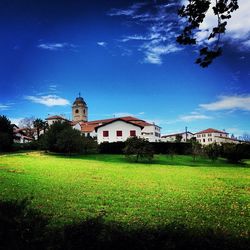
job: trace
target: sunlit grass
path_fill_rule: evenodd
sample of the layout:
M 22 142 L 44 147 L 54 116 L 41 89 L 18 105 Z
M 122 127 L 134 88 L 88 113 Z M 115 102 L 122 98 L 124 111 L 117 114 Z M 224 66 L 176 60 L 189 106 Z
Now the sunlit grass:
M 249 162 L 244 165 L 231 165 L 221 160 L 214 163 L 205 159 L 198 159 L 195 163 L 190 156 L 175 156 L 173 160 L 166 156 L 157 156 L 153 164 L 129 163 L 120 155 L 99 155 L 76 157 L 69 158 L 55 155 L 47 155 L 37 152 L 4 155 L 0 156 L 0 196 L 1 200 L 21 199 L 32 196 L 32 207 L 40 210 L 51 219 L 51 226 L 55 227 L 80 221 L 98 216 L 102 216 L 106 222 L 113 221 L 120 223 L 127 227 L 155 227 L 172 223 L 183 224 L 189 228 L 205 229 L 209 228 L 238 236 L 246 237 L 249 226 L 249 212 L 250 206 L 249 189 L 249 179 L 250 173 Z

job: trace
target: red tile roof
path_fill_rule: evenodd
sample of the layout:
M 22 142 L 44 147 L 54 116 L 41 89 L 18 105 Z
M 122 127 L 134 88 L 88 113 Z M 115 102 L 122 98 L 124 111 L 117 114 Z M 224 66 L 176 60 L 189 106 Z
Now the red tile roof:
M 52 120 L 57 119 L 62 120 L 69 121 L 69 120 L 61 116 L 55 115 L 56 116 L 51 116 L 45 119 L 46 120 Z
M 172 137 L 171 136 L 183 135 L 184 134 L 185 136 L 186 132 L 182 132 L 180 133 L 173 134 L 163 135 L 162 138 Z M 194 134 L 192 133 L 188 131 L 187 130 L 187 134 Z
M 127 116 L 125 117 L 113 118 L 98 120 L 91 121 L 85 122 L 80 122 L 81 130 L 83 132 L 91 132 L 95 130 L 95 128 L 96 128 L 102 125 L 112 122 L 116 120 L 122 120 L 126 122 L 132 123 L 138 126 L 142 126 L 141 127 L 153 125 L 143 120 L 131 116 Z
M 229 134 L 227 132 L 218 130 L 212 128 L 208 128 L 208 129 L 200 131 L 201 132 L 194 133 L 196 134 L 211 133 L 218 133 Z

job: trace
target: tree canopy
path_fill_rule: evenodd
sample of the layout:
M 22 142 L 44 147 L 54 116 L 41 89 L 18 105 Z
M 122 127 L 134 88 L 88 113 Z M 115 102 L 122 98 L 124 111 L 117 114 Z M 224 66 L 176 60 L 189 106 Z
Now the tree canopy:
M 0 151 L 7 151 L 11 150 L 13 142 L 13 127 L 9 119 L 5 116 L 0 116 Z
M 204 20 L 207 14 L 208 10 L 212 7 L 213 13 L 217 19 L 217 26 L 212 27 L 212 31 L 208 34 L 207 39 L 207 43 L 201 46 L 199 52 L 199 56 L 195 62 L 202 67 L 206 67 L 213 62 L 214 59 L 221 55 L 222 51 L 221 39 L 221 35 L 225 33 L 227 24 L 227 20 L 231 18 L 231 13 L 239 8 L 238 4 L 238 0 L 214 0 L 216 1 L 208 0 L 188 0 L 187 6 L 183 5 L 179 10 L 178 15 L 186 19 L 186 25 L 183 30 L 181 34 L 177 38 L 177 42 L 183 45 L 193 45 L 197 44 L 196 34 L 199 30 L 200 26 Z

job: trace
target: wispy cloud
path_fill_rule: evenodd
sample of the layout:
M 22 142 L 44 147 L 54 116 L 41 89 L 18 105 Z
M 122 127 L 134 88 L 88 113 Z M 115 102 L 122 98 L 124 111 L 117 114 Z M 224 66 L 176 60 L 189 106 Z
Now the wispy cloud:
M 199 106 L 204 109 L 207 110 L 211 111 L 230 110 L 235 110 L 235 109 L 239 110 L 250 111 L 250 95 L 236 95 L 232 96 L 220 96 L 218 101 L 213 102 L 205 104 L 200 104 Z
M 65 43 L 66 42 L 62 43 L 42 43 L 36 46 L 41 49 L 53 51 L 57 51 L 61 50 L 68 49 L 72 50 L 77 48 L 77 46 L 73 44 L 69 43 Z
M 164 46 L 157 43 L 158 44 L 151 43 L 147 43 L 142 46 L 145 50 L 145 55 L 144 62 L 154 64 L 162 64 L 162 56 L 182 50 L 182 49 L 174 44 L 171 44 Z
M 8 110 L 10 109 L 11 105 L 7 104 L 1 104 L 0 102 L 0 109 L 1 111 Z
M 114 9 L 116 8 L 111 9 L 108 13 L 109 16 L 131 16 L 135 15 L 140 8 L 146 5 L 146 3 L 136 3 L 132 4 L 129 8 L 125 9 Z
M 119 40 L 120 42 L 124 43 L 128 46 L 132 43 L 137 43 L 132 46 L 144 55 L 142 62 L 146 63 L 157 64 L 162 64 L 162 60 L 163 56 L 171 53 L 175 53 L 183 49 L 179 46 L 178 46 L 175 40 L 176 38 L 177 32 L 180 28 L 177 19 L 177 7 L 180 3 L 170 0 L 169 3 L 162 4 L 158 4 L 156 1 L 148 3 L 136 3 L 132 5 L 126 9 L 112 9 L 107 15 L 114 16 L 123 16 L 130 22 L 136 25 L 144 26 L 147 31 L 142 34 L 136 34 L 128 35 Z
M 41 104 L 49 107 L 56 106 L 65 106 L 70 104 L 70 102 L 66 99 L 63 98 L 56 95 L 47 95 L 45 96 L 25 96 L 24 98 L 27 100 L 32 101 L 30 102 Z
M 182 121 L 186 122 L 190 122 L 198 120 L 202 120 L 213 119 L 211 118 L 213 117 L 202 114 L 191 114 L 187 115 L 183 115 L 179 117 L 179 120 Z
M 106 47 L 107 45 L 107 43 L 103 41 L 99 41 L 101 42 L 97 42 L 97 46 L 98 45 L 102 47 Z

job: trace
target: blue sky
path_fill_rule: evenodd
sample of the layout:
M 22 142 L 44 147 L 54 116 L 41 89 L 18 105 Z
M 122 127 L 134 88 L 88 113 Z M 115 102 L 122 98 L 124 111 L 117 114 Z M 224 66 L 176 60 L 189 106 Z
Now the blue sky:
M 45 119 L 49 114 L 62 114 L 71 119 L 71 104 L 80 91 L 89 106 L 89 120 L 121 116 L 129 114 L 149 121 L 153 121 L 162 127 L 162 134 L 183 131 L 186 125 L 192 133 L 210 127 L 224 130 L 235 135 L 241 135 L 245 132 L 250 133 L 250 16 L 249 11 L 250 1 L 239 0 L 240 8 L 229 21 L 227 34 L 223 38 L 224 49 L 223 55 L 207 68 L 203 69 L 193 63 L 197 57 L 197 50 L 204 42 L 204 36 L 213 23 L 213 16 L 210 12 L 197 35 L 198 43 L 197 47 L 185 48 L 175 43 L 175 39 L 184 23 L 175 15 L 178 8 L 176 1 L 85 1 L 75 0 L 11 1 L 3 0 L 0 4 L 0 53 L 0 113 L 5 115 L 15 122 L 22 118 L 32 116 Z

